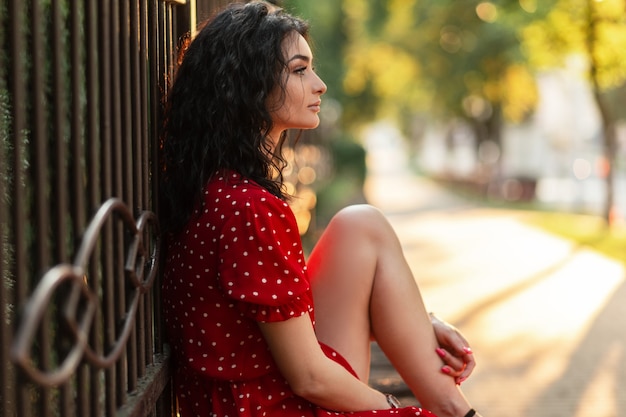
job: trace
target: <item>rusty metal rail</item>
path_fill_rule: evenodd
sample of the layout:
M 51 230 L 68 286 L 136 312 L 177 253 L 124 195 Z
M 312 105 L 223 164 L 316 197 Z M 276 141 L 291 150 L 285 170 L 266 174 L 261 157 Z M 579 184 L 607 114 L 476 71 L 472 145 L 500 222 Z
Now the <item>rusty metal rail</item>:
M 157 210 L 158 142 L 162 98 L 175 71 L 178 39 L 212 11 L 229 0 L 4 0 L 0 2 L 0 417 L 36 417 L 169 416 L 175 415 L 160 310 Z
M 140 322 L 141 313 L 140 306 L 149 305 L 152 288 L 156 278 L 159 255 L 158 226 L 154 213 L 146 211 L 135 221 L 131 212 L 121 200 L 112 198 L 102 205 L 92 220 L 83 238 L 73 264 L 60 264 L 48 270 L 24 305 L 11 350 L 11 358 L 30 379 L 39 386 L 49 388 L 58 387 L 68 383 L 74 376 L 80 364 L 84 361 L 98 369 L 107 369 L 119 362 L 127 353 L 128 342 L 133 332 L 143 337 L 147 350 L 153 352 L 153 324 L 148 316 L 147 322 Z M 116 416 L 150 416 L 155 410 L 162 393 L 166 393 L 166 402 L 160 412 L 172 409 L 166 390 L 170 377 L 169 364 L 167 350 L 150 356 L 150 360 L 127 359 L 127 371 L 135 375 L 129 379 L 129 395 L 125 396 L 123 404 L 116 412 Z M 116 220 L 120 222 L 128 237 L 123 276 L 115 277 L 124 281 L 104 286 L 102 293 L 95 292 L 90 285 L 89 266 L 104 229 Z M 101 300 L 113 300 L 116 294 L 106 294 L 116 288 L 127 287 L 126 311 L 117 318 L 118 335 L 107 353 L 90 345 L 90 337 L 97 313 L 106 309 Z M 49 369 L 41 369 L 35 352 L 38 335 L 48 313 L 54 309 L 58 310 L 55 328 L 59 331 L 64 330 L 70 346 L 64 358 L 58 358 L 56 367 Z
M 120 359 L 136 320 L 141 297 L 148 294 L 155 280 L 159 248 L 156 218 L 153 212 L 143 212 L 135 224 L 131 213 L 121 200 L 113 198 L 103 204 L 89 225 L 73 264 L 60 264 L 50 269 L 43 277 L 23 308 L 22 321 L 17 329 L 11 352 L 12 358 L 33 381 L 42 386 L 55 387 L 67 382 L 77 369 L 83 356 L 93 365 L 99 368 L 108 368 Z M 130 286 L 128 307 L 123 316 L 123 324 L 120 324 L 121 331 L 109 352 L 104 356 L 89 345 L 89 336 L 96 312 L 100 307 L 100 297 L 88 285 L 89 280 L 88 265 L 100 237 L 100 232 L 105 225 L 115 214 L 119 215 L 131 238 L 124 269 L 127 282 Z M 66 358 L 61 360 L 57 368 L 52 370 L 42 370 L 35 366 L 32 354 L 37 332 L 47 309 L 52 308 L 52 301 L 55 294 L 65 283 L 69 283 L 69 290 L 63 296 L 61 317 L 72 338 L 74 343 Z M 147 227 L 153 227 L 157 241 L 153 242 L 143 242 L 148 232 Z M 107 298 L 106 294 L 101 298 Z
M 177 39 L 188 30 L 190 0 L 173 2 L 166 0 L 7 0 L 0 2 L 0 417 L 40 417 L 154 415 L 172 416 L 173 410 L 166 349 L 161 329 L 159 285 L 155 266 L 158 260 L 155 212 L 158 141 L 162 97 L 175 68 Z

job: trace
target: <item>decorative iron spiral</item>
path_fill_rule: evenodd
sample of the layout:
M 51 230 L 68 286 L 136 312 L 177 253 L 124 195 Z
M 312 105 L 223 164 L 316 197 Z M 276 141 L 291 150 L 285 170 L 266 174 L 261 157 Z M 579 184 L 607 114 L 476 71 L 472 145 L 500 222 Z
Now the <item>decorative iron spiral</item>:
M 158 223 L 155 214 L 146 210 L 135 220 L 129 208 L 120 199 L 112 198 L 102 204 L 87 228 L 73 263 L 54 266 L 45 273 L 23 308 L 22 320 L 16 331 L 11 350 L 12 361 L 37 384 L 50 387 L 57 386 L 69 380 L 74 373 L 83 358 L 96 367 L 103 368 L 109 367 L 121 357 L 133 327 L 141 297 L 149 291 L 156 277 L 159 253 Z M 89 344 L 89 335 L 99 303 L 99 299 L 86 282 L 88 262 L 93 252 L 103 226 L 114 214 L 119 215 L 125 227 L 131 234 L 132 240 L 126 253 L 125 277 L 132 287 L 132 300 L 126 313 L 122 329 L 114 345 L 105 356 L 95 352 Z M 63 307 L 62 315 L 75 341 L 74 346 L 54 370 L 42 370 L 36 367 L 31 355 L 37 331 L 55 293 L 61 285 L 69 283 L 71 287 L 67 301 Z M 152 227 L 155 239 L 153 250 L 149 253 L 144 239 L 146 227 Z M 149 263 L 149 269 L 144 271 L 146 263 Z

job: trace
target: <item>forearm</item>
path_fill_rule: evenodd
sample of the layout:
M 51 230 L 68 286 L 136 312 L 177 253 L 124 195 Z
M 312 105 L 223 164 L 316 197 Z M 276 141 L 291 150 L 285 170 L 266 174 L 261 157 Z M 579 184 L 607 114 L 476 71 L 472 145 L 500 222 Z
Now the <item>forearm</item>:
M 358 411 L 382 409 L 390 408 L 384 394 L 371 388 L 338 363 L 327 357 L 321 348 L 313 330 L 309 316 L 305 315 L 281 322 L 259 324 L 272 353 L 280 370 L 292 389 L 296 394 L 321 407 L 332 410 L 343 411 Z
M 339 364 L 327 358 L 324 365 L 313 371 L 308 379 L 299 384 L 294 390 L 298 395 L 323 408 L 338 411 L 357 411 L 386 409 L 390 407 L 384 394 L 370 387 L 358 379 Z

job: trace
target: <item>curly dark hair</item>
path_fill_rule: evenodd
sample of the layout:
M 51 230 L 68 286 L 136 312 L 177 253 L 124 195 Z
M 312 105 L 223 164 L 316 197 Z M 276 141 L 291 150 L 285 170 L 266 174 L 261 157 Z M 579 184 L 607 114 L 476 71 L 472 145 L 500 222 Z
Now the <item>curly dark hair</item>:
M 230 169 L 258 183 L 279 198 L 286 199 L 283 188 L 282 169 L 286 166 L 281 151 L 286 135 L 284 131 L 274 151 L 268 135 L 274 125 L 266 102 L 272 92 L 281 91 L 284 100 L 284 71 L 287 66 L 284 55 L 283 42 L 290 34 L 298 33 L 308 40 L 308 24 L 266 2 L 253 2 L 247 4 L 235 3 L 210 18 L 186 48 L 167 98 L 161 148 L 162 153 L 160 195 L 160 215 L 165 231 L 176 232 L 186 225 L 198 204 L 202 204 L 201 194 L 206 182 L 219 170 Z

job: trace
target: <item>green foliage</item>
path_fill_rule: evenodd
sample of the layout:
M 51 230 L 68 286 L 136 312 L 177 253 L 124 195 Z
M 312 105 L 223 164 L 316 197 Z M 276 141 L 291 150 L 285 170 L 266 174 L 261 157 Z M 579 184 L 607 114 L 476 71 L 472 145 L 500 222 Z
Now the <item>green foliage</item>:
M 488 119 L 501 117 L 512 122 L 523 122 L 534 110 L 538 97 L 534 74 L 537 69 L 560 67 L 573 52 L 589 57 L 589 42 L 594 41 L 593 58 L 597 66 L 596 78 L 603 89 L 613 89 L 623 84 L 626 76 L 626 7 L 623 0 L 470 0 L 466 1 L 440 0 L 286 0 L 287 7 L 311 20 L 319 71 L 329 87 L 329 94 L 343 105 L 342 125 L 351 128 L 380 117 L 395 118 L 402 125 L 407 125 L 405 118 L 421 113 L 444 119 L 462 117 L 476 124 L 500 125 Z
M 425 44 L 414 50 L 424 72 L 424 78 L 430 80 L 433 102 L 438 113 L 447 116 L 457 116 L 481 119 L 489 115 L 474 114 L 467 99 L 474 98 L 487 101 L 492 108 L 502 107 L 506 119 L 519 122 L 532 110 L 536 101 L 536 91 L 533 80 L 525 66 L 525 58 L 520 47 L 518 34 L 523 27 L 541 15 L 535 8 L 532 14 L 523 9 L 519 1 L 477 2 L 433 1 L 419 2 L 417 25 L 422 29 L 422 36 L 426 38 Z
M 358 124 L 380 117 L 395 118 L 422 112 L 447 117 L 477 118 L 467 100 L 478 99 L 490 104 L 485 109 L 501 108 L 505 117 L 514 121 L 521 121 L 533 110 L 537 97 L 533 78 L 526 64 L 525 52 L 521 47 L 520 34 L 528 25 L 544 17 L 556 0 L 496 0 L 492 1 L 414 0 L 318 0 L 314 2 L 303 0 L 292 0 L 287 2 L 291 9 L 312 21 L 321 75 L 329 86 L 329 94 L 344 105 L 344 124 Z
M 300 0 L 285 0 L 284 5 L 287 10 L 308 20 L 311 25 L 312 48 L 314 56 L 316 70 L 328 87 L 327 95 L 343 103 L 345 95 L 342 86 L 345 70 L 343 63 L 343 48 L 347 41 L 343 23 L 344 16 L 341 2 L 324 0 L 320 1 Z
M 595 61 L 599 86 L 605 90 L 622 85 L 626 79 L 626 4 L 621 0 L 559 0 L 555 7 L 550 11 L 545 19 L 529 25 L 523 32 L 523 38 L 525 49 L 531 63 L 537 68 L 547 68 L 560 66 L 567 57 L 573 54 L 588 56 L 592 53 Z

